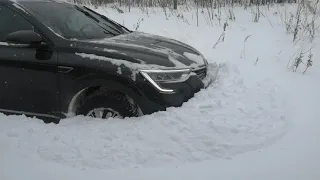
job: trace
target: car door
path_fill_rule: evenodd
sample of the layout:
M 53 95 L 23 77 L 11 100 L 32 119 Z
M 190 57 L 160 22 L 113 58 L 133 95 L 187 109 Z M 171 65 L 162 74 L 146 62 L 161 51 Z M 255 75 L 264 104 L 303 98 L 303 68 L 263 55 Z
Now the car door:
M 17 44 L 8 44 L 5 39 L 8 34 L 20 30 L 31 30 L 35 31 L 35 27 L 22 15 L 17 12 L 13 9 L 0 5 L 0 111 L 9 114 L 22 114 L 34 116 L 47 117 L 56 118 L 60 111 L 57 76 L 57 54 L 49 44 L 47 47 L 33 48 Z

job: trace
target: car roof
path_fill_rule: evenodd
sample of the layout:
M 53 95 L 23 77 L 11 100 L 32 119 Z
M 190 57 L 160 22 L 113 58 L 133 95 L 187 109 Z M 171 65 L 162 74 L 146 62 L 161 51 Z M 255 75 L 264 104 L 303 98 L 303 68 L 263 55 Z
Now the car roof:
M 56 0 L 5 0 L 3 1 L 14 2 L 18 3 L 21 2 L 56 2 Z
M 11 4 L 15 3 L 19 4 L 21 2 L 58 2 L 60 3 L 65 1 L 53 0 L 1 0 L 0 2 L 7 4 Z

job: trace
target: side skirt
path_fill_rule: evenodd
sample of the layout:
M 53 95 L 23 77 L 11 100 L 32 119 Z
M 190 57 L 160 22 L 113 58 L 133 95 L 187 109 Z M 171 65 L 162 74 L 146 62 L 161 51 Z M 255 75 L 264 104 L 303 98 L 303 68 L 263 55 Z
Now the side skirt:
M 39 118 L 39 119 L 44 121 L 46 123 L 50 123 L 52 122 L 58 124 L 61 118 L 61 117 L 56 116 L 47 114 L 36 113 L 30 112 L 19 111 L 3 109 L 0 109 L 0 112 L 6 115 L 24 115 L 28 117 L 34 117 Z

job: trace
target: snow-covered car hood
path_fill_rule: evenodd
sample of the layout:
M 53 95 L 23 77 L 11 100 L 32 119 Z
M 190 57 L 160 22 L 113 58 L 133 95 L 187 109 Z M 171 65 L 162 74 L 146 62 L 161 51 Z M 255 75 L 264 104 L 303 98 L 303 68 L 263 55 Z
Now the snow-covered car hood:
M 147 65 L 155 65 L 164 68 L 183 68 L 190 67 L 195 68 L 206 65 L 206 61 L 203 57 L 197 50 L 190 46 L 181 42 L 171 39 L 155 35 L 139 32 L 132 32 L 132 33 L 115 36 L 116 37 L 94 40 L 81 40 L 79 45 L 83 53 L 87 53 L 86 51 L 94 52 L 95 55 L 108 57 L 108 58 L 131 61 L 131 62 L 136 63 Z

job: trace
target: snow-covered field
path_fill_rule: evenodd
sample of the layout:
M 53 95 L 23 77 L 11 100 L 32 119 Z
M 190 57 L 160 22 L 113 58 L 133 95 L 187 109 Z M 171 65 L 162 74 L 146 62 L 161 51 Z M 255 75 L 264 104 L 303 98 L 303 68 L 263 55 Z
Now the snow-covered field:
M 320 105 L 320 57 L 319 32 L 312 44 L 305 41 L 292 43 L 293 35 L 286 33 L 286 28 L 281 20 L 284 10 L 295 11 L 295 4 L 261 9 L 263 16 L 255 23 L 250 9 L 234 7 L 235 21 L 231 21 L 224 15 L 229 13 L 229 9 L 223 9 L 221 24 L 215 19 L 210 26 L 205 12 L 199 16 L 199 28 L 196 21 L 195 10 L 178 11 L 187 19 L 188 23 L 177 17 L 178 13 L 168 11 L 169 17 L 160 9 L 148 9 L 148 14 L 142 13 L 140 9 L 132 8 L 130 12 L 120 14 L 113 9 L 100 7 L 97 11 L 104 14 L 131 29 L 136 28 L 138 19 L 143 18 L 138 30 L 177 39 L 193 46 L 203 53 L 210 63 L 210 73 L 217 76 L 216 82 L 179 108 L 170 108 L 165 112 L 159 112 L 147 116 L 122 120 L 112 119 L 107 121 L 82 117 L 64 119 L 59 125 L 45 124 L 38 120 L 21 116 L 10 116 L 0 115 L 0 179 L 6 180 L 35 179 L 128 179 L 211 179 L 229 179 L 316 180 L 320 179 L 320 139 L 320 113 L 318 109 Z M 304 64 L 296 73 L 286 67 L 291 59 L 302 47 L 306 50 L 313 46 L 313 65 L 303 75 Z M 223 31 L 223 25 L 227 18 L 228 24 L 223 41 L 213 48 Z M 304 55 L 305 63 L 309 52 Z

